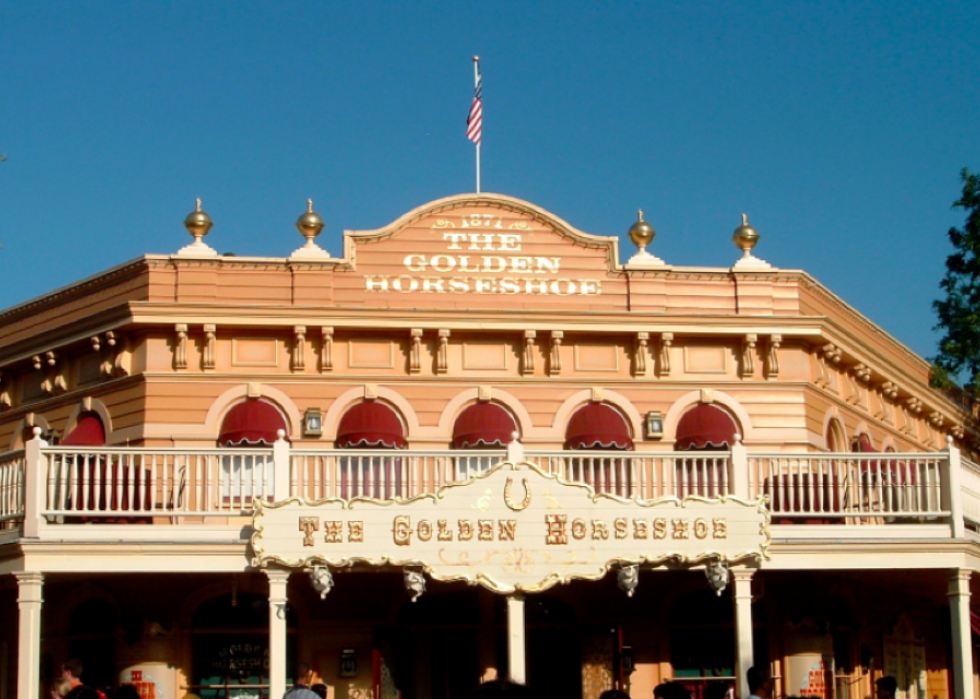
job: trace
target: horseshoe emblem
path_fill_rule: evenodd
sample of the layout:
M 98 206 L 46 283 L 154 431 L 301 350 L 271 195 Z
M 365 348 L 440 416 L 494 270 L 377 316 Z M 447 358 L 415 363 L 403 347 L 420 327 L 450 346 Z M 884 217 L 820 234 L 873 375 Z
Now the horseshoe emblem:
M 508 477 L 505 484 L 504 491 L 504 500 L 506 505 L 513 511 L 521 511 L 525 509 L 529 506 L 531 499 L 531 490 L 526 478 L 521 478 L 525 493 L 525 498 L 521 503 L 515 504 L 511 495 L 513 484 L 513 478 Z

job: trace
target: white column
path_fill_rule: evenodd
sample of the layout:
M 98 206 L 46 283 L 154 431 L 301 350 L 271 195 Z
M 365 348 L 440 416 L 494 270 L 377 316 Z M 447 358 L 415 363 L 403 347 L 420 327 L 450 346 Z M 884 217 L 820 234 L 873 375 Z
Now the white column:
M 751 585 L 751 580 L 754 573 L 753 569 L 740 568 L 731 570 L 731 576 L 734 584 L 732 593 L 733 597 L 735 622 L 736 674 L 736 695 L 748 698 L 750 694 L 747 683 L 747 671 L 753 664 L 753 633 L 751 609 L 752 598 Z
M 731 471 L 729 475 L 729 480 L 731 487 L 732 494 L 739 498 L 747 500 L 750 499 L 750 480 L 749 465 L 747 451 L 741 440 L 741 435 L 736 433 L 734 436 L 734 443 L 731 448 Z
M 23 533 L 26 538 L 39 538 L 43 529 L 43 519 L 41 514 L 45 506 L 45 485 L 47 473 L 47 457 L 42 455 L 41 449 L 49 445 L 40 438 L 41 428 L 36 426 L 33 429 L 34 437 L 25 444 L 25 507 Z
M 41 618 L 43 573 L 16 573 L 18 588 L 19 625 L 18 654 L 17 695 L 20 699 L 39 699 L 40 685 L 39 680 L 40 668 Z
M 515 593 L 507 596 L 508 647 L 509 677 L 514 682 L 526 684 L 525 613 L 525 599 L 523 593 Z
M 285 431 L 281 429 L 277 431 L 277 439 L 273 445 L 274 477 L 273 489 L 275 501 L 285 500 L 292 495 L 291 489 L 290 444 L 285 438 Z
M 269 627 L 270 639 L 269 644 L 270 666 L 270 696 L 275 698 L 280 697 L 286 692 L 287 657 L 287 587 L 289 572 L 280 570 L 267 570 L 266 574 L 269 580 Z
M 968 699 L 974 697 L 970 612 L 970 585 L 971 571 L 966 569 L 955 569 L 949 573 L 948 595 L 950 600 L 951 621 L 953 648 L 954 696 Z

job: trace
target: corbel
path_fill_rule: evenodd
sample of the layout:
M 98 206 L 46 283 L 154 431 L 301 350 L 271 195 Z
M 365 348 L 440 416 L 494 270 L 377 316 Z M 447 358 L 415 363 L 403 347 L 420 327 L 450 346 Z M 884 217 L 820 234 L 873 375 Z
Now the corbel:
M 646 376 L 647 372 L 646 354 L 648 349 L 649 337 L 649 332 L 637 332 L 634 348 L 633 377 L 639 377 Z
M 951 434 L 955 439 L 960 440 L 964 439 L 965 432 L 963 427 L 959 425 L 955 425 L 950 429 Z
M 839 364 L 842 356 L 842 350 L 832 343 L 827 343 L 818 350 L 818 364 L 819 374 L 815 382 L 819 386 L 830 388 L 833 383 L 832 375 L 829 366 Z
M 0 372 L 0 410 L 5 410 L 12 407 L 12 399 L 10 389 L 10 376 L 8 372 Z
M 448 339 L 451 333 L 450 329 L 438 329 L 438 346 L 436 366 L 436 374 L 444 374 L 448 372 Z
M 903 410 L 904 424 L 901 431 L 913 435 L 916 431 L 915 418 L 921 411 L 922 404 L 916 397 L 911 397 L 905 400 L 905 410 Z
M 552 331 L 550 334 L 550 349 L 549 366 L 548 371 L 549 375 L 560 375 L 562 368 L 560 350 L 563 338 L 563 331 Z
M 661 334 L 659 353 L 659 357 L 658 376 L 663 377 L 669 376 L 671 371 L 669 351 L 675 338 L 673 333 L 666 332 Z
M 779 372 L 778 351 L 782 342 L 782 336 L 779 334 L 774 334 L 769 337 L 767 360 L 765 368 L 765 379 L 774 379 L 778 378 Z
M 187 370 L 188 324 L 176 324 L 174 327 L 175 332 L 173 365 L 175 370 Z
M 49 351 L 41 355 L 36 355 L 31 359 L 35 370 L 43 372 L 40 386 L 41 391 L 49 395 L 55 395 L 67 391 L 67 384 L 64 377 L 57 367 L 58 359 L 57 355 L 53 351 Z
M 521 370 L 522 375 L 530 375 L 534 373 L 534 344 L 536 337 L 536 331 L 532 330 L 524 330 L 524 336 L 523 359 Z
M 944 419 L 941 413 L 937 411 L 932 411 L 929 416 L 929 423 L 937 429 L 941 429 L 944 423 Z
M 877 394 L 879 398 L 879 409 L 875 417 L 881 419 L 886 422 L 892 423 L 893 419 L 892 412 L 890 408 L 889 401 L 894 401 L 897 397 L 898 393 L 898 389 L 897 385 L 890 381 L 886 381 L 879 384 L 877 388 Z
M 306 336 L 307 326 L 298 325 L 294 327 L 293 350 L 291 358 L 291 370 L 295 372 L 305 372 Z
M 320 372 L 330 372 L 333 368 L 333 346 L 334 328 L 329 326 L 325 326 L 321 328 L 322 337 L 320 361 Z
M 754 363 L 754 358 L 757 342 L 757 334 L 750 333 L 745 335 L 742 343 L 741 362 L 741 378 L 745 379 L 753 377 L 755 368 Z
M 125 334 L 117 337 L 112 331 L 106 332 L 106 343 L 108 346 L 108 351 L 112 354 L 111 363 L 111 367 L 109 371 L 111 377 L 116 378 L 128 376 L 132 373 L 132 358 L 131 341 L 129 336 Z
M 205 324 L 203 330 L 205 335 L 204 348 L 202 356 L 202 369 L 206 371 L 215 369 L 216 363 L 216 325 L 212 324 Z
M 409 361 L 409 373 L 421 373 L 421 339 L 423 334 L 423 330 L 418 328 L 412 328 L 410 332 L 411 341 Z

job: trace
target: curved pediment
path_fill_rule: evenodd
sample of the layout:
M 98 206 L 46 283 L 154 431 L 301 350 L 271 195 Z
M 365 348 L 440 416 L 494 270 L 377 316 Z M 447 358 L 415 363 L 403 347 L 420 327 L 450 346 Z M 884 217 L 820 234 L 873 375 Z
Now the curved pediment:
M 535 233 L 540 237 L 551 235 L 564 242 L 598 251 L 607 262 L 609 272 L 618 268 L 618 238 L 614 236 L 602 236 L 586 233 L 572 226 L 559 217 L 529 202 L 510 196 L 489 193 L 471 194 L 451 196 L 425 204 L 405 214 L 388 225 L 373 230 L 345 231 L 345 256 L 350 258 L 355 246 L 379 242 L 402 235 L 411 230 L 451 231 L 457 233 L 516 235 Z M 542 239 L 536 243 L 547 244 L 548 240 Z

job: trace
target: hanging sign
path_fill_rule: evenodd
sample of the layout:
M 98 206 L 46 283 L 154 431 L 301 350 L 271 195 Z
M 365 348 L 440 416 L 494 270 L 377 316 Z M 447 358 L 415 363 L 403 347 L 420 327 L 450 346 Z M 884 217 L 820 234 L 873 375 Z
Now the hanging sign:
M 615 564 L 693 564 L 715 560 L 731 563 L 767 557 L 769 516 L 762 500 L 751 502 L 732 497 L 711 499 L 694 496 L 643 501 L 596 493 L 589 485 L 567 482 L 528 463 L 502 463 L 483 475 L 401 502 L 368 499 L 305 501 L 294 498 L 269 504 L 256 499 L 253 520 L 253 565 L 260 568 L 274 563 L 285 567 L 346 566 L 360 562 L 375 565 L 418 566 L 438 581 L 465 580 L 498 592 L 536 592 L 573 579 L 600 579 Z

